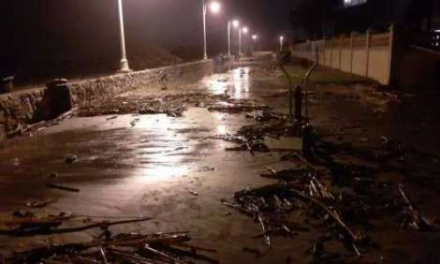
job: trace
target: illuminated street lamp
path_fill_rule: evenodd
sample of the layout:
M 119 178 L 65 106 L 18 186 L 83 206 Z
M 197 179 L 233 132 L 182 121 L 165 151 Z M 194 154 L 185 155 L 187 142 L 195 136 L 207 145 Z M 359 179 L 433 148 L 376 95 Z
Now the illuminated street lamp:
M 130 72 L 131 70 L 129 66 L 126 54 L 125 35 L 124 26 L 123 11 L 122 0 L 118 0 L 119 19 L 120 31 L 120 38 L 121 52 L 120 71 L 120 72 L 127 73 L 125 72 Z
M 207 52 L 207 41 L 206 24 L 207 6 L 207 0 L 203 0 L 203 22 L 204 40 L 204 59 L 208 59 Z M 213 2 L 210 2 L 209 8 L 213 13 L 217 13 L 220 11 L 221 7 L 220 3 L 215 1 L 211 1 Z
M 280 36 L 279 41 L 280 39 L 280 51 L 284 50 L 283 49 L 284 40 L 284 36 Z
M 253 53 L 254 47 L 254 43 L 256 43 L 258 39 L 258 35 L 254 34 L 251 38 L 252 38 L 251 49 L 251 53 Z
M 231 26 L 234 26 L 232 27 L 237 28 L 239 25 L 239 21 L 237 20 L 229 20 L 228 23 L 228 55 L 231 56 Z
M 241 56 L 242 52 L 242 34 L 247 34 L 249 31 L 250 30 L 246 27 L 244 27 L 240 29 L 239 32 L 239 53 Z

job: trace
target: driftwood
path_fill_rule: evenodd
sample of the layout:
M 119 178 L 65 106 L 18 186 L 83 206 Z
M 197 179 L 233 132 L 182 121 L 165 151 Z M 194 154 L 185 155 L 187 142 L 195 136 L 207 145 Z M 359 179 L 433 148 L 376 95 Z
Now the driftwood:
M 340 216 L 331 210 L 329 208 L 319 201 L 302 193 L 299 191 L 292 188 L 291 187 L 290 191 L 300 198 L 309 202 L 310 202 L 324 211 L 331 217 L 332 217 L 335 222 L 349 235 L 353 242 L 361 241 L 361 237 L 358 236 L 354 234 L 348 226 L 341 220 Z
M 8 226 L 17 225 L 48 225 L 58 223 L 62 223 L 60 222 L 70 220 L 76 217 L 73 213 L 68 215 L 56 216 L 51 216 L 43 218 L 39 218 L 34 216 L 24 217 L 19 217 L 4 221 L 0 221 L 0 224 L 4 224 Z
M 261 226 L 263 234 L 264 242 L 265 245 L 270 246 L 271 246 L 271 241 L 270 237 L 267 233 L 267 232 L 264 222 L 263 218 L 260 214 L 258 217 L 258 220 Z
M 128 261 L 128 263 L 141 264 L 148 264 L 163 263 L 161 262 L 157 262 L 156 260 L 153 262 L 150 261 L 137 255 L 128 253 L 124 251 L 113 248 L 110 248 L 110 250 L 111 254 L 112 254 L 123 259 L 124 261 Z
M 416 230 L 427 229 L 433 230 L 435 227 L 431 221 L 421 214 L 419 210 L 414 206 L 411 200 L 407 195 L 403 189 L 403 185 L 399 183 L 399 191 L 402 197 L 406 204 L 408 217 L 403 221 L 408 222 L 409 222 L 409 224 L 412 228 Z
M 104 264 L 108 264 L 107 258 L 105 250 L 101 247 L 100 248 L 100 252 L 102 259 L 102 260 Z
M 15 229 L 7 230 L 0 230 L 0 235 L 20 236 L 43 235 L 47 235 L 68 233 L 79 232 L 94 228 L 107 228 L 114 225 L 126 224 L 130 223 L 141 222 L 151 220 L 154 218 L 143 218 L 128 220 L 111 222 L 107 221 L 103 221 L 101 222 L 78 227 L 64 228 L 53 229 L 51 228 L 57 226 L 62 223 L 60 219 L 56 218 L 51 221 L 47 220 L 40 222 L 32 220 L 32 225 L 28 228 L 24 226 Z M 24 220 L 22 223 L 26 223 Z
M 73 192 L 80 192 L 80 190 L 76 188 L 68 187 L 59 185 L 57 184 L 49 183 L 45 185 L 49 188 L 61 190 Z
M 187 262 L 181 261 L 176 258 L 165 253 L 155 249 L 151 247 L 147 244 L 144 247 L 144 249 L 153 254 L 156 255 L 161 258 L 172 263 L 179 264 L 187 264 Z

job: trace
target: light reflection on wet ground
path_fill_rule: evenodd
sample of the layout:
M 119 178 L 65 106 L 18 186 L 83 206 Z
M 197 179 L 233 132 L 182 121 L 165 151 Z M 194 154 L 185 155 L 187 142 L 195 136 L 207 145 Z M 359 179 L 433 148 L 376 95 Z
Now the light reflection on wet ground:
M 80 215 L 121 217 L 146 216 L 156 217 L 154 221 L 134 225 L 117 227 L 112 230 L 128 232 L 168 232 L 189 230 L 195 239 L 193 244 L 216 249 L 220 252 L 214 256 L 223 263 L 256 263 L 254 256 L 242 252 L 243 246 L 263 248 L 261 241 L 252 237 L 261 232 L 260 226 L 244 216 L 222 205 L 220 199 L 233 197 L 233 192 L 275 182 L 258 176 L 260 171 L 269 167 L 280 169 L 293 164 L 282 164 L 278 153 L 257 153 L 254 157 L 246 152 L 230 152 L 223 150 L 232 144 L 208 138 L 214 135 L 232 133 L 241 127 L 255 121 L 244 118 L 244 113 L 236 114 L 209 112 L 203 108 L 190 108 L 180 119 L 162 115 L 123 115 L 109 121 L 107 116 L 88 118 L 74 118 L 29 137 L 16 138 L 0 149 L 0 219 L 8 218 L 13 210 L 22 209 L 29 210 L 22 205 L 29 199 L 40 199 L 53 196 L 58 200 L 43 210 L 50 212 L 71 211 Z M 283 84 L 267 77 L 257 77 L 252 74 L 253 67 L 242 67 L 226 73 L 209 76 L 196 84 L 189 84 L 178 90 L 159 91 L 159 93 L 174 93 L 208 91 L 214 94 L 229 94 L 232 98 L 259 100 L 275 107 L 277 111 L 287 111 L 285 96 L 274 97 L 270 95 L 285 91 Z M 285 263 L 286 256 L 292 254 L 295 263 L 305 263 L 304 253 L 310 246 L 310 241 L 316 241 L 321 234 L 312 230 L 300 234 L 294 238 L 273 238 L 274 245 L 258 263 Z M 424 248 L 424 242 L 434 247 L 439 243 L 434 233 L 406 232 L 390 227 L 393 231 L 377 229 L 373 235 L 389 242 L 383 246 L 400 248 L 396 255 L 406 253 L 417 244 Z M 327 127 L 341 124 L 327 117 L 341 115 L 340 107 L 345 109 L 344 117 L 359 115 L 359 101 L 346 102 L 324 93 L 326 99 L 313 106 L 311 114 Z M 20 246 L 37 241 L 56 242 L 71 242 L 75 240 L 90 240 L 98 235 L 98 231 L 56 237 L 41 237 L 25 239 L 0 237 L 0 254 L 13 245 Z M 45 184 L 49 181 L 81 189 L 80 193 L 70 193 L 46 188 Z M 64 163 L 64 156 L 69 153 L 77 155 L 78 161 L 71 165 Z M 52 172 L 60 173 L 58 178 L 49 180 L 47 176 Z M 195 190 L 200 196 L 190 195 L 189 190 Z M 151 94 L 149 90 L 130 93 Z M 372 121 L 377 119 L 377 115 L 371 115 Z M 333 91 L 334 87 L 326 87 Z
M 92 187 L 94 193 L 109 189 L 109 193 L 114 193 L 117 188 L 124 193 L 118 199 L 144 191 L 141 186 L 156 184 L 161 181 L 165 182 L 176 177 L 186 176 L 201 170 L 205 167 L 215 167 L 222 162 L 235 166 L 237 154 L 223 151 L 232 143 L 210 139 L 212 136 L 236 132 L 241 126 L 254 121 L 245 119 L 244 114 L 232 114 L 208 111 L 204 108 L 192 108 L 185 112 L 183 118 L 175 118 L 164 115 L 122 115 L 110 120 L 108 116 L 101 116 L 89 118 L 74 118 L 47 129 L 28 138 L 24 137 L 11 140 L 5 148 L 0 149 L 0 179 L 2 195 L 7 198 L 2 205 L 9 208 L 7 200 L 13 205 L 23 196 L 38 198 L 53 192 L 44 187 L 49 173 L 56 172 L 60 175 L 56 182 L 79 187 L 86 190 Z M 250 86 L 249 66 L 232 70 L 228 73 L 209 76 L 193 87 L 204 88 L 215 94 L 228 93 L 233 99 L 249 98 Z M 64 159 L 67 154 L 75 154 L 79 160 L 71 165 L 65 164 Z M 66 208 L 82 210 L 84 206 L 73 206 L 69 204 Z M 251 160 L 247 155 L 239 153 L 240 158 Z M 99 194 L 91 200 L 99 200 Z
M 256 177 L 258 171 L 280 160 L 277 154 L 269 153 L 252 156 L 247 152 L 228 152 L 224 150 L 232 143 L 209 138 L 215 135 L 233 133 L 243 126 L 256 121 L 245 118 L 245 114 L 231 114 L 208 111 L 204 108 L 191 108 L 178 118 L 161 115 L 122 115 L 108 121 L 109 116 L 85 118 L 74 118 L 35 134 L 31 137 L 21 137 L 9 141 L 5 147 L 0 149 L 0 217 L 9 215 L 28 199 L 41 199 L 45 197 L 57 197 L 57 202 L 47 207 L 48 211 L 71 211 L 81 215 L 99 215 L 124 216 L 147 215 L 157 218 L 154 225 L 147 223 L 141 226 L 147 232 L 190 230 L 198 237 L 208 239 L 204 243 L 222 242 L 216 248 L 227 247 L 226 241 L 249 240 L 249 235 L 240 236 L 244 232 L 258 232 L 258 227 L 253 230 L 236 230 L 240 224 L 247 225 L 247 219 L 238 217 L 234 222 L 224 221 L 225 209 L 218 201 L 222 198 L 230 197 L 234 192 L 244 188 L 269 183 L 267 179 Z M 207 77 L 196 85 L 188 85 L 189 90 L 203 89 L 215 94 L 227 93 L 234 99 L 250 99 L 253 87 L 251 83 L 250 68 L 246 67 Z M 80 193 L 68 193 L 46 188 L 45 184 L 49 181 L 81 189 Z M 73 164 L 65 164 L 64 159 L 67 154 L 75 154 L 79 160 Z M 59 175 L 56 179 L 48 180 L 48 174 L 56 171 Z M 188 193 L 192 190 L 199 192 L 199 198 Z M 11 243 L 0 238 L 0 246 Z
M 249 93 L 251 84 L 250 81 L 250 67 L 242 67 L 231 70 L 229 74 L 225 75 L 214 75 L 204 79 L 202 82 L 205 84 L 209 91 L 215 94 L 219 94 L 228 93 L 232 97 L 236 99 L 249 99 L 250 95 Z

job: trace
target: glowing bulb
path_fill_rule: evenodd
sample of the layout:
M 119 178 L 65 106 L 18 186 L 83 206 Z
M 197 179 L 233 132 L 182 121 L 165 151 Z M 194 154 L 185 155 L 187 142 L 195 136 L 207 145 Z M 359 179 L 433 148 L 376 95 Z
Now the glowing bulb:
M 284 40 L 284 36 L 280 36 L 280 41 L 283 41 Z
M 232 23 L 233 27 L 237 28 L 239 25 L 240 24 L 238 20 L 234 20 Z
M 213 1 L 210 5 L 210 9 L 213 13 L 217 13 L 220 12 L 221 6 L 219 2 L 214 1 L 214 3 Z
M 252 39 L 255 40 L 259 39 L 258 38 L 258 36 L 256 35 L 252 35 Z
M 247 34 L 249 30 L 247 27 L 243 27 L 243 29 L 242 30 L 244 34 Z

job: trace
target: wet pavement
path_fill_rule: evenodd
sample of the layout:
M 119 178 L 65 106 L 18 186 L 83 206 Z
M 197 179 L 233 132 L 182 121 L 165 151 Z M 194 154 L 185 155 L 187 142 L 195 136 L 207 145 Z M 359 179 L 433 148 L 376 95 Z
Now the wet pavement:
M 0 197 L 0 216 L 7 219 L 13 210 L 26 209 L 23 205 L 26 201 L 56 198 L 56 202 L 46 207 L 43 211 L 56 212 L 73 212 L 78 215 L 94 217 L 119 217 L 150 216 L 155 218 L 154 222 L 137 225 L 130 230 L 153 232 L 190 231 L 195 238 L 205 244 L 226 252 L 219 259 L 226 263 L 241 254 L 242 243 L 232 246 L 230 242 L 247 241 L 253 243 L 250 234 L 259 230 L 258 225 L 248 231 L 241 227 L 250 225 L 245 217 L 226 215 L 231 211 L 218 201 L 243 188 L 262 185 L 269 181 L 255 177 L 258 171 L 280 160 L 278 154 L 271 153 L 252 156 L 247 152 L 226 152 L 225 148 L 236 145 L 212 137 L 236 132 L 241 126 L 254 122 L 243 115 L 209 111 L 204 107 L 193 107 L 185 111 L 183 117 L 170 117 L 165 114 L 145 115 L 127 115 L 72 118 L 28 137 L 15 138 L 0 149 Z M 243 67 L 227 73 L 210 76 L 198 83 L 189 85 L 178 92 L 190 93 L 194 91 L 217 95 L 226 93 L 235 99 L 248 99 L 257 97 L 251 89 L 256 82 L 249 77 L 250 67 Z M 1 248 L 10 249 L 12 245 L 21 245 L 25 242 L 34 242 L 36 239 L 19 239 L 1 238 Z M 72 193 L 46 188 L 47 181 L 80 189 L 80 193 Z M 84 234 L 57 236 L 53 241 L 75 240 L 97 234 L 92 232 Z M 75 154 L 78 160 L 72 164 L 65 164 L 65 156 Z M 49 179 L 50 173 L 58 173 L 56 179 Z M 171 91 L 156 91 L 160 94 L 175 93 Z M 198 196 L 191 195 L 190 191 L 198 192 Z M 138 91 L 140 95 L 146 92 Z
M 153 221 L 126 226 L 118 226 L 111 230 L 149 233 L 157 232 L 190 231 L 195 244 L 218 249 L 213 257 L 224 263 L 286 263 L 287 255 L 296 263 L 305 263 L 311 259 L 305 252 L 310 246 L 310 240 L 318 237 L 319 233 L 312 231 L 298 235 L 294 240 L 287 238 L 275 238 L 271 249 L 266 248 L 259 239 L 251 238 L 262 231 L 257 223 L 221 204 L 220 199 L 232 197 L 236 192 L 249 187 L 256 187 L 275 182 L 258 176 L 261 171 L 271 167 L 278 169 L 299 166 L 293 163 L 280 161 L 281 152 L 258 153 L 252 156 L 249 152 L 224 151 L 235 144 L 212 138 L 219 135 L 233 134 L 243 126 L 257 123 L 252 119 L 246 119 L 245 112 L 233 113 L 207 110 L 208 102 L 201 100 L 196 104 L 188 104 L 182 117 L 174 117 L 163 114 L 130 114 L 72 118 L 29 136 L 16 138 L 9 141 L 0 150 L 0 219 L 8 218 L 14 210 L 25 209 L 25 201 L 55 198 L 55 202 L 44 208 L 45 212 L 73 212 L 78 215 L 101 219 L 108 219 L 144 216 L 154 217 Z M 231 99 L 250 100 L 273 107 L 280 112 L 287 113 L 286 86 L 279 71 L 271 75 L 250 65 L 207 77 L 198 83 L 165 90 L 149 91 L 138 90 L 121 96 L 129 104 L 132 97 L 198 93 L 209 95 L 228 95 Z M 336 100 L 332 92 L 333 88 L 325 87 L 311 95 L 312 116 L 316 116 L 316 125 L 334 134 L 332 126 L 353 123 L 349 113 L 336 122 L 331 116 L 341 116 L 341 108 L 353 110 L 352 115 L 365 111 L 364 118 L 375 122 L 375 112 L 370 103 L 348 102 L 344 105 L 340 98 Z M 398 241 L 403 238 L 418 244 L 422 240 L 427 252 L 440 240 L 436 234 L 421 234 L 401 232 L 396 228 L 385 235 L 376 229 L 375 237 L 386 241 L 383 252 L 374 254 L 374 259 L 380 259 L 382 254 L 397 259 L 408 247 L 407 243 Z M 53 242 L 81 241 L 93 238 L 99 234 L 99 229 L 72 235 L 44 236 L 25 238 L 0 237 L 0 253 L 8 253 L 12 247 L 21 248 L 31 244 Z M 368 136 L 360 136 L 354 132 L 339 138 L 363 144 L 375 142 L 380 140 L 380 132 L 370 136 L 367 131 L 359 129 Z M 78 188 L 81 192 L 73 193 L 46 188 L 48 182 Z M 243 247 L 258 248 L 265 256 L 260 258 L 244 252 Z M 71 153 L 77 157 L 76 163 L 67 164 L 64 158 Z M 328 250 L 343 251 L 338 243 L 328 244 Z M 293 140 L 289 148 L 300 149 L 300 142 Z M 48 177 L 52 173 L 58 174 L 55 178 Z M 324 97 L 327 102 L 321 104 Z

